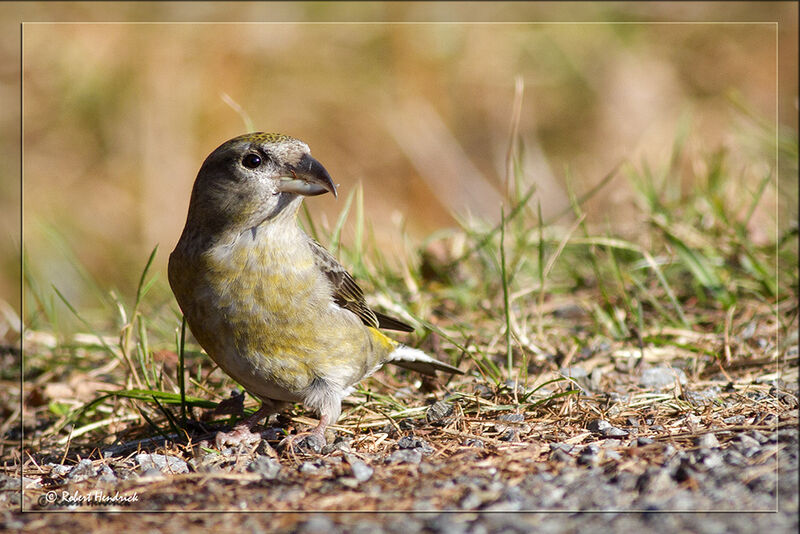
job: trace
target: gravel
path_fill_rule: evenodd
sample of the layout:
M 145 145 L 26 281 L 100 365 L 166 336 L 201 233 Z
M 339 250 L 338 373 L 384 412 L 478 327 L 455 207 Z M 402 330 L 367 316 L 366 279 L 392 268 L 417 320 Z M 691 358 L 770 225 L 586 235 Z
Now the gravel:
M 112 487 L 137 476 L 142 483 L 159 475 L 158 490 L 142 502 L 142 509 L 172 510 L 216 498 L 220 509 L 287 510 L 320 509 L 319 502 L 335 503 L 350 491 L 352 501 L 342 501 L 345 510 L 398 510 L 406 513 L 383 515 L 321 513 L 305 516 L 288 529 L 333 534 L 340 532 L 461 532 L 465 533 L 631 531 L 730 533 L 763 531 L 773 533 L 795 532 L 798 526 L 798 429 L 746 430 L 733 436 L 727 431 L 709 432 L 670 443 L 643 437 L 605 438 L 611 424 L 600 419 L 586 423 L 596 442 L 574 445 L 559 440 L 543 444 L 539 458 L 524 455 L 526 443 L 503 445 L 509 453 L 464 446 L 459 454 L 483 455 L 493 461 L 473 462 L 465 470 L 463 461 L 437 455 L 436 444 L 417 436 L 403 436 L 385 452 L 352 452 L 341 446 L 322 456 L 309 455 L 295 463 L 288 457 L 277 459 L 260 453 L 248 460 L 239 456 L 201 452 L 188 462 L 176 455 L 141 453 L 112 468 L 101 461 L 82 460 L 74 465 L 45 464 L 48 475 L 35 482 L 44 488 Z M 201 485 L 170 489 L 162 480 L 194 472 L 210 478 Z M 15 515 L 0 516 L 0 523 L 7 527 L 31 520 L 28 515 Z M 502 424 L 527 424 L 518 417 L 506 417 Z M 7 505 L 15 502 L 9 491 L 0 493 Z M 234 485 L 224 481 L 238 474 L 244 477 Z M 595 514 L 551 514 L 556 511 L 568 512 L 591 511 Z M 399 485 L 396 481 L 398 472 L 409 473 Z M 4 486 L 13 487 L 16 481 L 9 478 Z

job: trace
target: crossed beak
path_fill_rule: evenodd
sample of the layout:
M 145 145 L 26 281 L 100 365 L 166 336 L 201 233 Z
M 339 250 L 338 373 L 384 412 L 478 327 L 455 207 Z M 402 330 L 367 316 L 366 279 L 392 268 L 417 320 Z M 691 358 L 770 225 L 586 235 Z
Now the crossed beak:
M 325 168 L 315 159 L 306 153 L 300 160 L 297 165 L 288 167 L 289 175 L 281 177 L 278 186 L 278 190 L 282 192 L 292 193 L 307 196 L 314 196 L 330 192 L 337 198 L 337 191 L 331 177 Z

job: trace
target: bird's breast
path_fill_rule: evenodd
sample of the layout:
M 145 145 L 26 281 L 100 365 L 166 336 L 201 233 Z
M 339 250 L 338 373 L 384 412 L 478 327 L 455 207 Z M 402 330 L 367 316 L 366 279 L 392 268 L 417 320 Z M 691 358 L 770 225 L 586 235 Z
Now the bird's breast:
M 174 283 L 173 287 L 194 335 L 206 351 L 224 370 L 252 392 L 266 397 L 293 400 L 290 396 L 306 387 L 317 377 L 329 377 L 344 389 L 359 380 L 383 358 L 384 348 L 374 343 L 367 330 L 356 316 L 334 304 L 330 282 L 317 265 L 305 235 L 277 234 L 269 227 L 252 232 L 245 232 L 229 240 L 223 240 L 193 258 L 194 267 L 183 269 L 190 275 Z

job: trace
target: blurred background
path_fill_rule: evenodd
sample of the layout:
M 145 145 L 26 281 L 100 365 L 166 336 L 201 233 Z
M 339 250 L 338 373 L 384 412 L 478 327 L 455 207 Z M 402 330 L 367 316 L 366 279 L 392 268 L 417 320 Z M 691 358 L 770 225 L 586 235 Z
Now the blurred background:
M 306 202 L 319 226 L 332 227 L 347 195 L 362 183 L 367 220 L 388 257 L 401 252 L 403 231 L 416 244 L 436 229 L 455 226 L 457 219 L 497 220 L 506 189 L 506 164 L 516 84 L 524 88 L 518 132 L 523 142 L 523 190 L 535 183 L 546 220 L 568 207 L 568 187 L 578 194 L 588 191 L 620 162 L 666 168 L 675 140 L 685 140 L 686 165 L 695 165 L 719 150 L 727 152 L 729 166 L 750 194 L 776 164 L 775 130 L 797 135 L 797 3 L 422 3 L 7 3 L 2 6 L 2 120 L 0 215 L 5 233 L 0 297 L 19 314 L 20 204 L 27 283 L 57 287 L 76 308 L 89 307 L 109 289 L 131 296 L 152 247 L 160 246 L 153 267 L 166 282 L 166 261 L 183 228 L 192 182 L 204 158 L 223 141 L 246 131 L 240 108 L 258 130 L 284 133 L 303 139 L 332 174 L 342 193 L 338 202 L 329 195 Z M 777 212 L 781 229 L 797 219 L 797 169 L 781 169 L 781 182 L 772 185 L 753 219 L 752 238 L 762 242 L 775 238 Z M 633 197 L 624 179 L 616 179 L 585 206 L 593 223 L 625 226 Z M 19 199 L 19 46 L 23 51 L 23 199 Z

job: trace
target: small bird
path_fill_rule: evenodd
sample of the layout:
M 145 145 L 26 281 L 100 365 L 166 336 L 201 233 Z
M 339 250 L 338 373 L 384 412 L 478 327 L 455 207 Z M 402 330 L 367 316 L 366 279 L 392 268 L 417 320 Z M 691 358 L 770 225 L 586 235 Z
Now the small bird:
M 319 423 L 310 434 L 325 444 L 325 428 L 340 417 L 342 399 L 353 390 L 353 386 L 388 362 L 433 376 L 437 370 L 461 374 L 460 370 L 386 337 L 378 328 L 413 331 L 409 325 L 370 309 L 354 279 L 323 246 L 306 234 L 298 225 L 297 214 L 304 197 L 330 193 L 337 197 L 337 190 L 327 170 L 311 156 L 308 144 L 287 135 L 257 132 L 233 138 L 214 150 L 204 161 L 193 186 L 186 223 L 176 248 L 170 255 L 168 269 L 169 283 L 194 337 L 221 369 L 263 402 L 257 413 L 236 425 L 232 432 L 217 435 L 217 445 L 261 439 L 250 428 L 287 403 L 301 402 L 319 414 Z

